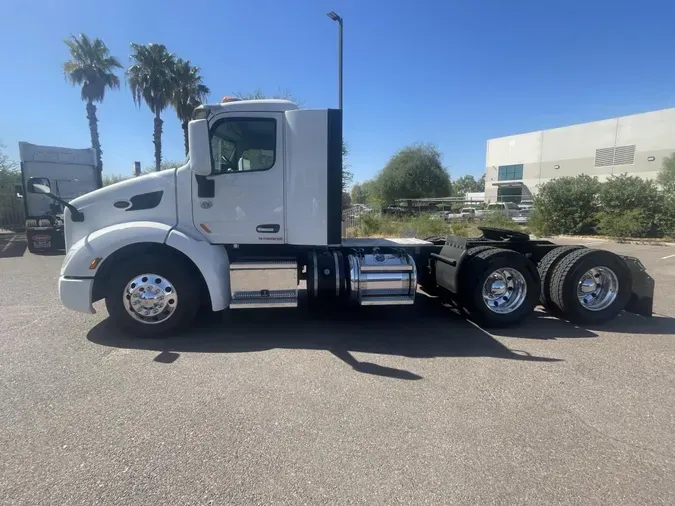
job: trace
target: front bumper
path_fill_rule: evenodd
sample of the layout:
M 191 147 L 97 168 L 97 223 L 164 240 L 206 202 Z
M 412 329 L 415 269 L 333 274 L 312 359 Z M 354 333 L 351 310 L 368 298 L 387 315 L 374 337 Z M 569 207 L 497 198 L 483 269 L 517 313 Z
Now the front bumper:
M 92 305 L 92 291 L 94 282 L 93 278 L 83 279 L 79 279 L 67 278 L 62 275 L 59 279 L 59 297 L 64 307 L 75 311 L 92 314 L 95 314 L 96 312 Z

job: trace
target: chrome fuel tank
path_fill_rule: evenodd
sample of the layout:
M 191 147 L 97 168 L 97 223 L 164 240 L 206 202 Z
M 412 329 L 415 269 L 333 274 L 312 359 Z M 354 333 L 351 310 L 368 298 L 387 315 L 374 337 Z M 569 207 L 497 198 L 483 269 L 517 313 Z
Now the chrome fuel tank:
M 350 297 L 361 305 L 406 305 L 414 303 L 417 283 L 417 274 L 415 262 L 410 255 L 400 250 L 380 250 L 376 249 L 371 253 L 356 252 L 348 255 L 350 274 Z

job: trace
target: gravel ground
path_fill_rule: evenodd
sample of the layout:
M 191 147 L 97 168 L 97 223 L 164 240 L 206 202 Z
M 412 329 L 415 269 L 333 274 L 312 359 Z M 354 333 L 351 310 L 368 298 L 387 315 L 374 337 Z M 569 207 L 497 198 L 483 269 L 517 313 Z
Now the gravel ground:
M 61 258 L 29 255 L 21 236 L 1 235 L 0 240 L 0 504 L 33 505 L 100 504 L 104 505 L 301 504 L 675 504 L 675 279 L 675 247 L 624 245 L 592 241 L 587 244 L 640 257 L 658 283 L 654 319 L 624 314 L 610 324 L 589 330 L 555 320 L 540 312 L 523 327 L 490 334 L 422 296 L 415 308 L 364 308 L 334 316 L 308 315 L 303 309 L 236 311 L 200 324 L 187 335 L 162 342 L 121 338 L 108 324 L 104 305 L 97 303 L 98 315 L 84 315 L 62 309 L 55 290 Z

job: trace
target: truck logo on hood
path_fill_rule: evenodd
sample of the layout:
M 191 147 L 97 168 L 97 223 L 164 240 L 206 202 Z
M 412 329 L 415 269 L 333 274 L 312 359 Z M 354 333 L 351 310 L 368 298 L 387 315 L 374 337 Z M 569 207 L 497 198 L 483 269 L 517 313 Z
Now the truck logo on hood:
M 200 203 L 200 207 L 203 209 L 209 209 L 211 208 L 213 204 L 211 200 L 202 200 Z

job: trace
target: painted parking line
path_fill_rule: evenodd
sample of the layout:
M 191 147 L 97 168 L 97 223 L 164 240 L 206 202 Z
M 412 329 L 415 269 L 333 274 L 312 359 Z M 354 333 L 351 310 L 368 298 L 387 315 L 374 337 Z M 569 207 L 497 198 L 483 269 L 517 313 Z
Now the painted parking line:
M 4 246 L 0 252 L 6 252 L 9 248 L 13 242 L 17 237 L 17 235 L 16 234 L 11 237 L 11 238 Z
M 675 257 L 675 254 L 671 254 L 673 255 L 670 255 L 662 257 L 662 261 L 663 260 Z

